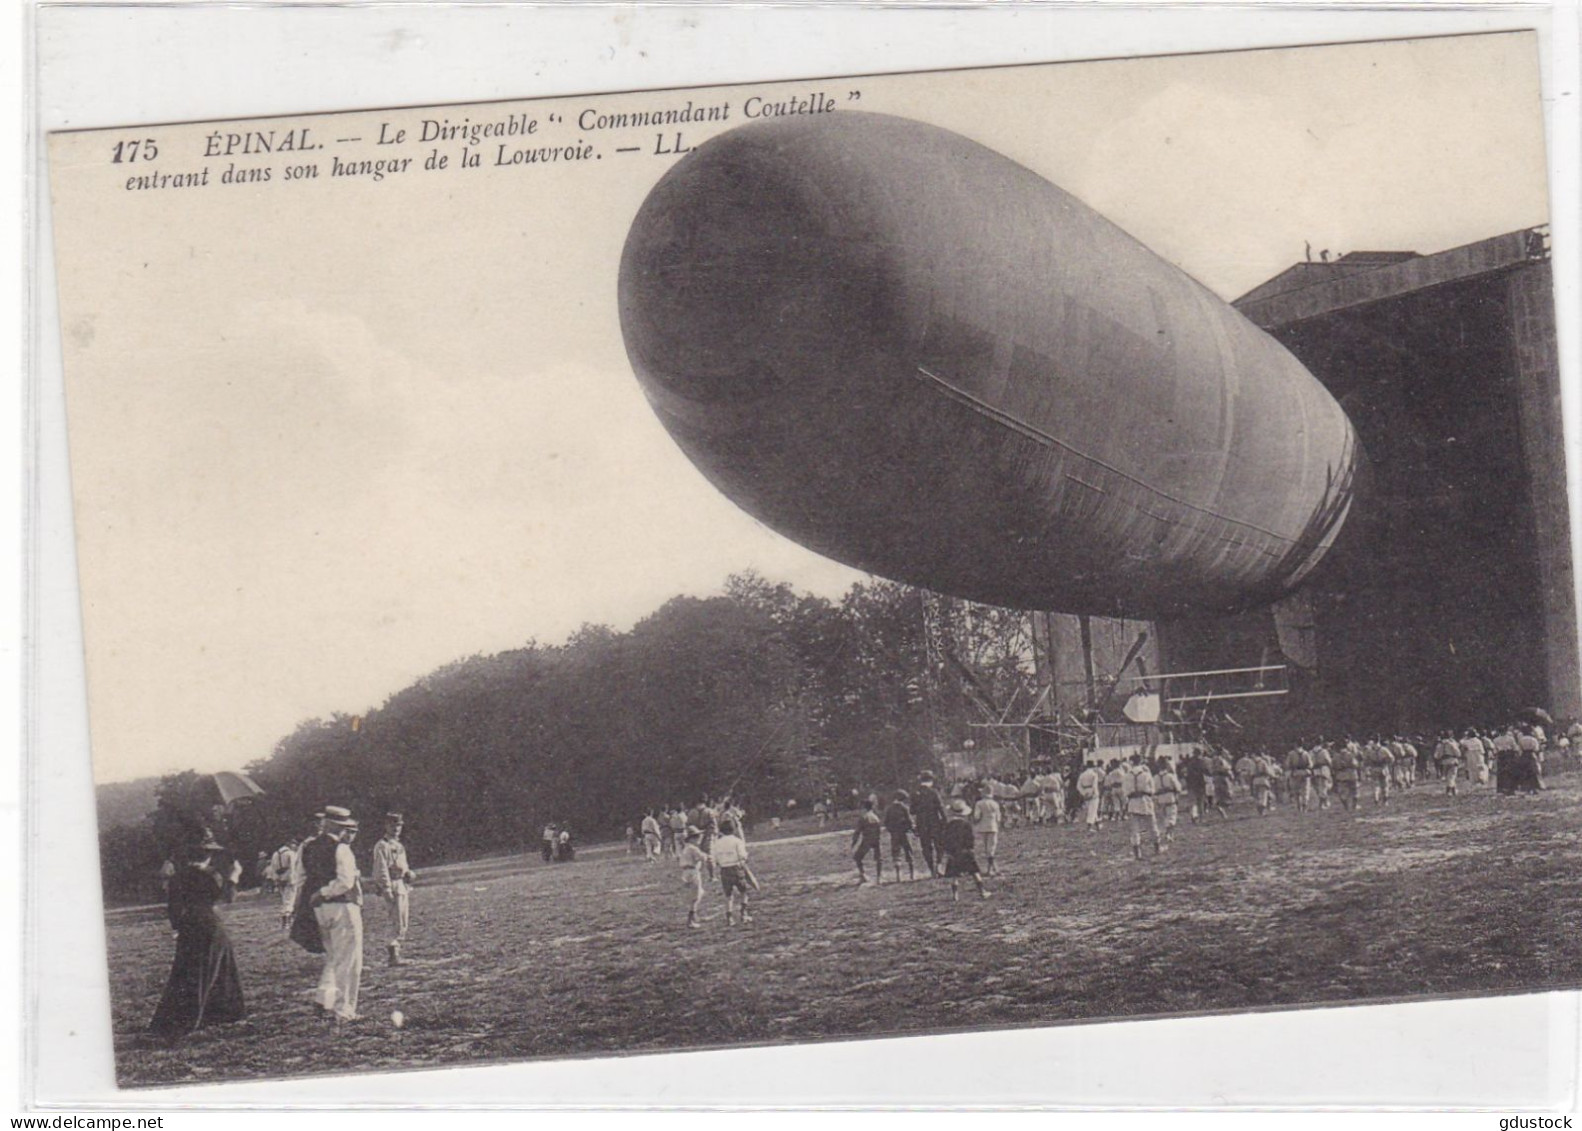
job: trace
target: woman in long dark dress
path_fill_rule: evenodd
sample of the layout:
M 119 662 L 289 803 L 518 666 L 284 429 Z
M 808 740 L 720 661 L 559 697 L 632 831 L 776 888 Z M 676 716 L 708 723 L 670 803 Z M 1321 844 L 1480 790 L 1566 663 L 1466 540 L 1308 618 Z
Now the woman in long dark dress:
M 186 850 L 187 859 L 171 879 L 167 907 L 170 924 L 177 933 L 175 954 L 168 982 L 148 1029 L 152 1035 L 173 1038 L 188 1034 L 204 1026 L 239 1021 L 246 1013 L 233 947 L 213 905 L 223 897 L 225 879 L 211 864 L 211 854 L 219 850 L 219 846 L 209 842 Z

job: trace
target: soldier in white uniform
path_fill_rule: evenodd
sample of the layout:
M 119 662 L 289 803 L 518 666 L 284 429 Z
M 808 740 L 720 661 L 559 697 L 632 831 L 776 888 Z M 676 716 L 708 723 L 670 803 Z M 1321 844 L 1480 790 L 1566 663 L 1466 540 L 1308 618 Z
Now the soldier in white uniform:
M 1298 813 L 1306 813 L 1310 806 L 1311 791 L 1310 786 L 1313 767 L 1312 757 L 1308 750 L 1297 744 L 1288 754 L 1286 760 L 1286 769 L 1290 784 L 1289 789 L 1294 806 Z
M 298 891 L 296 871 L 296 864 L 301 838 L 293 836 L 276 850 L 268 865 L 268 874 L 278 887 L 281 898 L 280 920 L 282 930 L 289 930 L 296 905 Z
M 1311 751 L 1313 768 L 1312 783 L 1320 809 L 1328 809 L 1330 805 L 1330 795 L 1334 784 L 1333 759 L 1328 747 L 1321 740 Z
M 1100 799 L 1102 784 L 1102 773 L 1096 764 L 1089 763 L 1084 767 L 1077 780 L 1077 789 L 1084 802 L 1085 825 L 1090 833 L 1096 832 L 1098 827 Z
M 404 825 L 404 816 L 398 812 L 385 815 L 385 835 L 375 846 L 373 854 L 373 879 L 376 891 L 386 902 L 392 939 L 387 944 L 387 963 L 392 966 L 402 965 L 401 948 L 409 929 L 409 885 L 418 877 L 408 866 L 406 850 L 400 839 Z
M 1178 809 L 1179 797 L 1182 787 L 1174 768 L 1168 760 L 1161 758 L 1158 762 L 1158 771 L 1154 777 L 1154 803 L 1157 816 L 1163 819 L 1158 822 L 1162 827 L 1162 836 L 1166 846 L 1172 841 L 1175 828 L 1178 822 Z
M 1142 859 L 1142 833 L 1145 826 L 1151 834 L 1156 855 L 1163 851 L 1154 805 L 1155 782 L 1152 774 L 1143 760 L 1141 754 L 1134 754 L 1123 772 L 1123 789 L 1130 828 L 1132 850 L 1135 858 Z
M 1458 782 L 1462 766 L 1462 751 L 1451 733 L 1447 731 L 1442 734 L 1435 748 L 1434 757 L 1441 778 L 1445 784 L 1445 794 L 1451 796 L 1456 796 L 1458 792 Z
M 1488 779 L 1487 758 L 1488 750 L 1482 738 L 1474 730 L 1468 729 L 1460 744 L 1464 758 L 1466 774 L 1469 784 L 1487 785 Z

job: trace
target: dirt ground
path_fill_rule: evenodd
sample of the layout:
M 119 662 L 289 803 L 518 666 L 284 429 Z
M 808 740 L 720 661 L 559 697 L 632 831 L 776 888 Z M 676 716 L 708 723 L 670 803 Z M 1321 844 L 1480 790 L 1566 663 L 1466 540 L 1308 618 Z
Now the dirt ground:
M 1262 819 L 1239 797 L 1228 821 L 1180 827 L 1168 853 L 1133 861 L 1124 824 L 1090 835 L 1078 826 L 1019 827 L 1003 834 L 992 899 L 979 900 L 968 885 L 955 905 L 944 880 L 857 887 L 844 833 L 756 843 L 751 862 L 762 883 L 751 925 L 726 928 L 718 887 L 710 890 L 702 929 L 688 931 L 678 867 L 613 851 L 550 867 L 533 856 L 491 860 L 427 873 L 414 894 L 406 966 L 384 965 L 384 910 L 370 899 L 360 1021 L 337 1029 L 319 1020 L 311 995 L 321 963 L 282 936 L 276 897 L 244 896 L 223 911 L 242 971 L 250 1017 L 165 1046 L 140 1036 L 159 998 L 174 945 L 166 923 L 147 910 L 107 916 L 116 1067 L 122 1087 L 435 1066 L 459 1063 L 1056 1023 L 1074 1020 L 1582 986 L 1582 773 L 1554 777 L 1543 795 L 1500 799 L 1486 786 L 1449 800 L 1433 782 L 1397 796 L 1387 808 L 1298 814 L 1285 807 Z

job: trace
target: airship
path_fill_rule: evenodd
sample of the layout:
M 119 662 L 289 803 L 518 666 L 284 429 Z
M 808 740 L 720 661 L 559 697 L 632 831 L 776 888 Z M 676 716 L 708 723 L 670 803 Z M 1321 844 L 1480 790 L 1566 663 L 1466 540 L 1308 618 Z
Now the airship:
M 1365 478 L 1366 459 L 1342 407 L 1286 349 L 1218 297 L 1066 191 L 1003 155 L 945 128 L 899 117 L 841 110 L 816 117 L 755 122 L 721 133 L 684 156 L 653 186 L 630 226 L 618 274 L 619 316 L 628 357 L 650 405 L 685 454 L 726 496 L 763 523 L 822 555 L 872 573 L 967 599 L 1015 608 L 1150 619 L 1227 612 L 1273 602 L 1300 586 L 1333 546 Z

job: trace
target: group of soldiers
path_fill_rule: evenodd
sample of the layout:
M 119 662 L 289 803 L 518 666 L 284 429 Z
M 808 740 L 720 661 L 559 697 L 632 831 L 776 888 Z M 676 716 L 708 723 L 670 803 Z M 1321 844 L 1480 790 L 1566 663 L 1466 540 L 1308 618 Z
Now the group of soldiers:
M 1193 750 L 1178 766 L 1163 758 L 1147 759 L 1142 754 L 1086 765 L 1073 782 L 1087 829 L 1095 833 L 1103 822 L 1127 820 L 1132 827 L 1132 852 L 1140 858 L 1144 836 L 1152 837 L 1156 853 L 1164 851 L 1173 837 L 1181 803 L 1187 803 L 1192 823 L 1207 822 L 1214 813 L 1226 819 L 1235 787 L 1249 794 L 1260 817 L 1287 803 L 1299 813 L 1330 808 L 1335 799 L 1347 811 L 1358 809 L 1367 794 L 1375 806 L 1388 806 L 1393 793 L 1411 789 L 1421 781 L 1438 780 L 1447 796 L 1458 796 L 1461 778 L 1480 785 L 1489 784 L 1491 772 L 1500 793 L 1540 792 L 1548 737 L 1539 725 L 1513 725 L 1485 735 L 1469 728 L 1459 740 L 1447 730 L 1431 746 L 1403 736 L 1297 744 L 1282 759 L 1260 748 L 1234 757 L 1228 749 Z M 1553 749 L 1568 758 L 1570 737 L 1564 737 Z
M 747 834 L 746 813 L 742 805 L 728 795 L 716 800 L 705 794 L 697 804 L 689 808 L 679 803 L 670 806 L 649 808 L 641 821 L 638 841 L 646 860 L 653 864 L 665 857 L 679 857 L 686 847 L 688 829 L 696 829 L 702 852 L 707 854 L 716 838 L 720 835 L 723 822 L 730 821 L 739 836 L 745 840 Z M 711 862 L 707 867 L 711 878 L 715 872 Z
M 1569 735 L 1551 747 L 1541 725 L 1513 725 L 1492 731 L 1467 730 L 1459 739 L 1447 730 L 1432 744 L 1400 735 L 1299 743 L 1282 758 L 1259 748 L 1238 754 L 1215 746 L 1193 751 L 1179 762 L 1138 752 L 1125 759 L 1089 762 L 1065 775 L 1053 767 L 1011 783 L 992 776 L 958 784 L 949 802 L 940 796 L 929 775 L 914 798 L 902 789 L 882 808 L 877 795 L 870 795 L 853 829 L 852 848 L 860 884 L 868 882 L 866 863 L 871 856 L 877 882 L 882 882 L 881 831 L 890 834 L 890 863 L 898 881 L 903 861 L 909 877 L 916 876 L 909 834 L 916 832 L 931 876 L 939 874 L 948 853 L 941 847 L 944 828 L 954 817 L 962 820 L 966 850 L 981 844 L 987 863 L 984 874 L 995 875 L 999 831 L 1022 821 L 1035 824 L 1081 821 L 1090 833 L 1109 821 L 1129 824 L 1131 853 L 1139 859 L 1150 842 L 1156 855 L 1168 850 L 1184 808 L 1193 824 L 1227 817 L 1236 790 L 1250 796 L 1260 817 L 1285 804 L 1302 813 L 1338 806 L 1347 811 L 1358 809 L 1365 796 L 1383 808 L 1394 794 L 1431 780 L 1442 784 L 1445 795 L 1457 796 L 1461 780 L 1483 785 L 1492 779 L 1501 793 L 1541 791 L 1545 753 L 1571 757 Z

